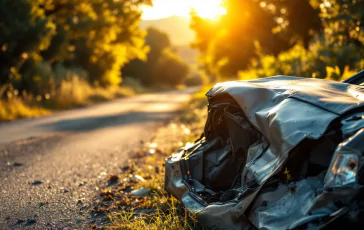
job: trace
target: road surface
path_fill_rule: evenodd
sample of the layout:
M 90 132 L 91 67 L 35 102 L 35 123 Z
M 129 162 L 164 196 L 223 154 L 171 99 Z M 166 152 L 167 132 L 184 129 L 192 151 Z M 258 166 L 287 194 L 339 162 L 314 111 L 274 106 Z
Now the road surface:
M 181 105 L 189 99 L 190 94 L 197 89 L 188 89 L 180 91 L 165 92 L 139 96 L 117 100 L 85 108 L 71 110 L 36 119 L 30 119 L 0 124 L 0 229 L 73 229 L 85 228 L 84 224 L 89 217 L 87 206 L 99 192 L 99 185 L 110 174 L 114 173 L 124 165 L 131 151 L 143 141 L 148 141 L 157 127 L 174 117 Z

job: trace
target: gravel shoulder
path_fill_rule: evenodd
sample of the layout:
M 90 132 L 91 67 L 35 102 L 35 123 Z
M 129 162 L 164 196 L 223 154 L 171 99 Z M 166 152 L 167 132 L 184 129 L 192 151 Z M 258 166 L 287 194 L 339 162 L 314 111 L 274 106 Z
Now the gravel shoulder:
M 146 95 L 109 102 L 92 107 L 68 111 L 36 119 L 23 120 L 0 124 L 0 203 L 0 229 L 82 229 L 90 227 L 84 224 L 93 218 L 88 212 L 93 206 L 93 198 L 99 194 L 105 181 L 110 175 L 121 171 L 128 162 L 130 155 L 150 140 L 157 129 L 164 126 L 170 120 L 174 118 L 183 104 L 188 101 L 193 90 L 188 89 L 184 91 L 178 91 Z
M 207 114 L 206 107 L 207 100 L 202 92 L 194 95 L 191 101 L 186 104 L 184 111 L 167 125 L 157 129 L 153 136 L 148 142 L 142 143 L 138 149 L 133 153 L 125 166 L 118 172 L 109 176 L 103 183 L 99 195 L 95 197 L 92 206 L 89 211 L 91 217 L 89 224 L 92 229 L 202 229 L 198 222 L 193 214 L 189 214 L 178 201 L 165 192 L 164 187 L 164 160 L 188 142 L 192 142 L 198 138 L 201 134 Z

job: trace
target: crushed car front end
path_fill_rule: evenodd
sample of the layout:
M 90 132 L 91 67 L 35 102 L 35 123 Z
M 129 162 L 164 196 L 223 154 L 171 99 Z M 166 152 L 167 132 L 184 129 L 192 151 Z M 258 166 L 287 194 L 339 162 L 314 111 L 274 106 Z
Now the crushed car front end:
M 182 202 L 189 211 L 196 212 L 200 222 L 209 228 L 242 229 L 275 229 L 320 228 L 340 223 L 358 225 L 363 224 L 363 215 L 364 201 L 363 197 L 364 145 L 364 105 L 363 101 L 364 89 L 360 86 L 317 79 L 310 79 L 282 76 L 256 80 L 227 82 L 215 85 L 207 94 L 209 102 L 208 108 L 209 112 L 202 138 L 198 140 L 192 145 L 183 148 L 166 160 L 166 174 L 165 189 Z

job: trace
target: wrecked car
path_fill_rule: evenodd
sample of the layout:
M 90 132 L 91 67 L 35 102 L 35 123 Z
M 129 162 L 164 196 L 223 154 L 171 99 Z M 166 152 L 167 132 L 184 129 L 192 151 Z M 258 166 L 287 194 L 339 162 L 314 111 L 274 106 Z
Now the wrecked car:
M 181 201 L 188 211 L 195 212 L 200 223 L 208 228 L 217 229 L 316 229 L 343 226 L 356 228 L 363 227 L 364 194 L 363 190 L 364 178 L 364 87 L 360 86 L 364 80 L 364 71 L 344 82 L 284 76 L 278 76 L 253 80 L 218 83 L 207 92 L 208 103 L 208 116 L 202 136 L 192 145 L 186 146 L 166 160 L 165 190 Z

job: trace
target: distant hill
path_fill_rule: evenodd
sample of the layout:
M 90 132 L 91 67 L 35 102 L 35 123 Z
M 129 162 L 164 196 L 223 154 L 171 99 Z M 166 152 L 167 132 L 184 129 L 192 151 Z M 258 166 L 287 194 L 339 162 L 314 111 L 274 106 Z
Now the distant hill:
M 189 28 L 189 24 L 190 22 L 189 18 L 180 17 L 176 16 L 172 16 L 172 17 L 154 20 L 145 20 L 141 21 L 141 28 L 145 29 L 146 28 L 151 26 L 161 30 L 162 31 L 166 32 L 170 37 L 172 44 L 177 46 L 188 45 L 194 39 L 194 35 L 193 31 Z

